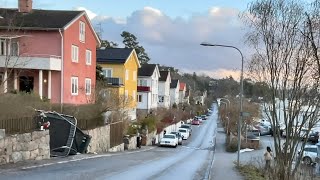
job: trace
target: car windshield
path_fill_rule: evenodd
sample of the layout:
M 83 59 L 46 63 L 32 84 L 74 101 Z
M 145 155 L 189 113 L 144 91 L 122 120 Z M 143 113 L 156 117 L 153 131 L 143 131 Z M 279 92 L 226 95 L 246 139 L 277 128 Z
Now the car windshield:
M 305 148 L 304 151 L 308 152 L 312 152 L 317 153 L 317 148 L 312 148 L 308 147 L 310 148 Z
M 163 139 L 164 138 L 173 139 L 176 137 L 173 135 L 164 135 Z
M 180 129 L 179 132 L 186 132 L 186 130 L 182 129 Z
M 187 125 L 181 125 L 182 128 L 189 128 L 189 126 Z

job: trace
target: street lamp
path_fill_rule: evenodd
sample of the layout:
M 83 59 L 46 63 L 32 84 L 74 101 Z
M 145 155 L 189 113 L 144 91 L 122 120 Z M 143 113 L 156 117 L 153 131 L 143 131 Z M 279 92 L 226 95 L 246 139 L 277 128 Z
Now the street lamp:
M 241 86 L 240 91 L 240 113 L 238 123 L 238 145 L 237 160 L 237 164 L 239 167 L 240 163 L 240 156 L 241 138 L 241 125 L 243 113 L 243 78 L 243 70 L 244 60 L 242 52 L 236 47 L 234 46 L 226 45 L 216 44 L 212 44 L 204 42 L 199 45 L 206 46 L 220 47 L 231 48 L 235 49 L 240 53 L 241 57 L 241 71 L 240 82 Z

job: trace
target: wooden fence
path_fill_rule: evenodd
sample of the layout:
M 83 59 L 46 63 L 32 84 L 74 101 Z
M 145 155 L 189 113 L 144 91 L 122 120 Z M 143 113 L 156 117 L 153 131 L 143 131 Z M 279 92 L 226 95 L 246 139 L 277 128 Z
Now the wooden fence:
M 77 127 L 78 127 L 83 130 L 88 130 L 92 129 L 105 125 L 104 123 L 104 119 L 101 117 L 97 117 L 99 118 L 87 119 L 77 119 Z
M 123 137 L 124 123 L 122 122 L 118 122 L 110 124 L 110 147 L 113 147 L 118 145 L 122 143 L 123 143 Z
M 37 129 L 38 127 L 38 123 L 37 125 L 38 120 L 36 118 L 32 117 L 24 117 L 22 118 L 12 118 L 4 119 L 0 120 L 0 129 L 5 129 L 6 134 L 11 134 L 22 133 L 31 132 Z

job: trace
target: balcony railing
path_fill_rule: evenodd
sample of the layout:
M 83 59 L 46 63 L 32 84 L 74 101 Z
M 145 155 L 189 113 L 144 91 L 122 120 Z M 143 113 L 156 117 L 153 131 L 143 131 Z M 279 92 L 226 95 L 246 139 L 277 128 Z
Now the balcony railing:
M 123 83 L 122 78 L 107 77 L 106 80 L 107 84 L 110 85 L 119 86 L 123 85 Z
M 137 86 L 137 90 L 140 92 L 150 92 L 150 87 L 148 86 Z

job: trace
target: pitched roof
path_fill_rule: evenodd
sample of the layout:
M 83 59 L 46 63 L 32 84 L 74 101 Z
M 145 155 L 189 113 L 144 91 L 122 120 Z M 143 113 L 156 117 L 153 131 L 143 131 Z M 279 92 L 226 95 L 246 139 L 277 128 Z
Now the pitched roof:
M 178 90 L 183 91 L 185 89 L 186 85 L 187 84 L 181 82 L 179 83 L 180 85 L 180 89 Z
M 97 62 L 100 63 L 109 63 L 124 64 L 129 57 L 133 50 L 132 48 L 106 48 L 104 49 L 98 49 L 96 50 L 96 54 Z
M 172 80 L 170 84 L 170 88 L 176 88 L 178 84 L 178 81 L 180 80 L 175 79 L 177 80 Z
M 156 64 L 143 64 L 138 70 L 138 76 L 152 76 L 152 75 L 154 72 L 156 68 Z
M 65 26 L 79 15 L 85 11 L 76 11 L 54 10 L 44 10 L 34 9 L 29 13 L 24 13 L 20 12 L 16 9 L 0 8 L 0 16 L 3 18 L 0 18 L 0 29 L 6 29 L 9 27 L 13 28 L 38 30 L 45 29 L 59 29 L 64 27 Z
M 170 72 L 168 71 L 160 71 L 160 76 L 159 81 L 166 81 L 168 76 Z

